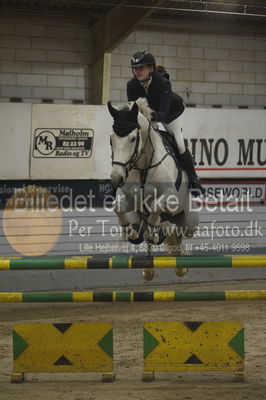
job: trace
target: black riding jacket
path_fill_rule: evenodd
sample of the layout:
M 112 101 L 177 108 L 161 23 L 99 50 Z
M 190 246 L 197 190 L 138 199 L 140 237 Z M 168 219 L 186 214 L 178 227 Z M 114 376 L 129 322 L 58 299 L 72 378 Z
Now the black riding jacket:
M 155 120 L 163 122 L 167 124 L 171 122 L 182 114 L 184 110 L 183 98 L 172 91 L 171 84 L 169 80 L 164 77 L 161 73 L 156 72 L 152 72 L 152 79 L 147 94 L 144 88 L 138 80 L 134 77 L 128 81 L 127 86 L 127 93 L 128 101 L 136 101 L 140 97 L 146 97 L 149 105 L 155 112 Z

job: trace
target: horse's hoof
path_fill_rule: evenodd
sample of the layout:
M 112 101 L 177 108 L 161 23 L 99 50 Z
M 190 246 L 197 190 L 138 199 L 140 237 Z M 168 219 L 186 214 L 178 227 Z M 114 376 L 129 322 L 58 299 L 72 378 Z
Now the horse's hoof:
M 188 270 L 188 268 L 175 268 L 175 272 L 177 276 L 181 277 L 187 274 Z
M 128 240 L 131 243 L 137 245 L 137 244 L 141 244 L 144 240 L 144 231 L 139 224 L 132 224 L 132 229 L 131 233 L 133 237 L 129 237 Z
M 157 234 L 153 236 L 151 236 L 148 234 L 144 235 L 144 240 L 151 245 L 153 245 L 157 246 L 163 243 L 165 239 L 165 236 L 160 234 Z
M 148 225 L 148 227 L 146 231 L 144 233 L 144 240 L 152 245 L 158 245 L 162 244 L 165 239 L 165 236 L 160 225 L 157 226 L 153 225 Z
M 166 237 L 163 233 L 162 230 L 159 230 L 159 236 L 157 245 L 159 245 L 163 243 Z
M 144 278 L 146 281 L 150 281 L 154 278 L 155 274 L 155 271 L 152 269 L 143 269 L 142 274 Z

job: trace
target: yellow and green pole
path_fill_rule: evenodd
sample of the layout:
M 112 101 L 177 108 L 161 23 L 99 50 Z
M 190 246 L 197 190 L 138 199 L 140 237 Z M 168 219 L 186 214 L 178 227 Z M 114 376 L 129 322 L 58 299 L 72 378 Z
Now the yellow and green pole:
M 14 259 L 10 258 L 0 259 L 0 270 L 52 270 L 75 269 L 138 269 L 161 268 L 249 268 L 266 267 L 266 255 L 234 255 L 230 256 L 180 256 L 176 257 L 166 256 L 118 256 L 108 257 L 104 256 L 100 257 L 65 257 L 27 258 L 29 257 Z
M 130 291 L 126 292 L 94 292 L 90 291 L 78 292 L 0 292 L 0 303 L 14 303 L 49 302 L 168 302 L 201 301 L 216 301 L 239 300 L 266 300 L 266 290 L 225 290 L 223 291 L 166 291 L 134 292 Z

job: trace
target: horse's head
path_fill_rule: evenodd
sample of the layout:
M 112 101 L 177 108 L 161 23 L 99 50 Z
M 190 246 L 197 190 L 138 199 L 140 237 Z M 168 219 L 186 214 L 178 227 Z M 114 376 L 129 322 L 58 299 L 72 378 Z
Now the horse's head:
M 115 186 L 120 187 L 124 185 L 130 170 L 134 165 L 135 161 L 138 159 L 140 150 L 142 144 L 140 132 L 140 126 L 138 122 L 138 106 L 135 102 L 131 108 L 127 106 L 119 110 L 113 107 L 109 101 L 108 104 L 108 109 L 114 120 L 113 129 L 111 136 L 112 158 L 112 163 L 111 180 Z

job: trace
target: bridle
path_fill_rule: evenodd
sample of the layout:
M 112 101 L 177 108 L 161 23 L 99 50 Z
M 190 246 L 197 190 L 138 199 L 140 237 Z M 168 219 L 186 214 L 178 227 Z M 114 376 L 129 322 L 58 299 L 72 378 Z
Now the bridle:
M 137 128 L 137 135 L 134 150 L 131 156 L 127 162 L 122 162 L 114 160 L 114 155 L 112 149 L 112 165 L 119 165 L 125 168 L 126 172 L 126 179 L 131 169 L 135 169 L 139 171 L 141 176 L 141 180 L 143 184 L 145 184 L 147 172 L 151 169 L 155 168 L 161 164 L 167 156 L 173 154 L 166 148 L 166 152 L 160 161 L 145 168 L 139 168 L 136 164 L 140 157 L 145 152 L 145 148 L 149 140 L 152 148 L 152 154 L 150 162 L 152 162 L 153 157 L 155 152 L 153 146 L 150 136 L 150 132 L 152 127 L 149 121 L 149 125 L 147 138 L 138 155 L 138 149 L 140 141 L 140 126 L 138 123 L 130 124 L 122 126 L 114 123 L 113 125 L 113 129 L 116 134 L 121 137 L 127 136 L 132 130 Z M 112 144 L 110 139 L 111 150 L 112 148 Z
M 113 129 L 116 135 L 123 137 L 127 136 L 132 130 L 137 129 L 137 134 L 134 149 L 132 154 L 127 162 L 122 162 L 114 160 L 114 155 L 112 149 L 112 166 L 115 165 L 119 165 L 125 168 L 126 172 L 126 177 L 128 177 L 129 172 L 134 166 L 140 156 L 138 154 L 138 149 L 140 141 L 140 125 L 137 123 L 133 123 L 124 126 L 116 125 L 118 124 L 113 124 Z M 111 150 L 112 148 L 112 144 L 110 139 Z

